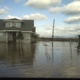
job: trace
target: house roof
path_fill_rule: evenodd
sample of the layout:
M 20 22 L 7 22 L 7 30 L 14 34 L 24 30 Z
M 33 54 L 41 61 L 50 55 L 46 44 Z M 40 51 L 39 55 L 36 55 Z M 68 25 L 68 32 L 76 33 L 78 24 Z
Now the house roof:
M 8 19 L 11 20 L 20 20 L 16 18 L 10 18 L 12 19 Z
M 23 21 L 16 18 L 11 18 L 13 19 L 4 19 L 4 21 L 8 21 L 7 22 L 9 21 L 10 22 L 14 21 L 12 22 L 23 22 Z

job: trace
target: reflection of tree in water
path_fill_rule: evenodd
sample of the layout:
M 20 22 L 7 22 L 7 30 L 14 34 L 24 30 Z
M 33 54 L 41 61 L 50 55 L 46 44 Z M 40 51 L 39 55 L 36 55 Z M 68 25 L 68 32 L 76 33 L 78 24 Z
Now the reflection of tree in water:
M 77 54 L 80 55 L 80 46 L 78 42 L 77 50 Z
M 80 48 L 77 47 L 77 53 L 79 57 L 80 54 Z
M 28 64 L 32 64 L 33 63 L 34 54 L 35 54 L 35 47 L 37 46 L 33 43 L 32 45 L 31 43 L 22 43 L 21 46 L 19 44 L 13 44 L 13 43 L 10 43 L 10 44 L 2 44 L 0 46 L 2 49 L 0 49 L 0 59 L 2 62 L 5 62 L 5 63 L 10 63 L 10 64 L 20 64 L 20 63 L 28 63 Z M 2 50 L 3 49 L 3 50 Z
M 78 41 L 77 50 L 78 56 L 80 52 L 80 35 L 78 35 Z

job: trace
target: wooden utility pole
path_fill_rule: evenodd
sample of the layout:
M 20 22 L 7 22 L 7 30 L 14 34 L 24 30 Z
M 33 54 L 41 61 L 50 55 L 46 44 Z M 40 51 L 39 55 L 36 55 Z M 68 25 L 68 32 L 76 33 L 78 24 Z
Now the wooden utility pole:
M 53 48 L 53 44 L 54 36 L 54 28 L 55 20 L 54 18 L 53 23 L 52 34 L 52 46 Z

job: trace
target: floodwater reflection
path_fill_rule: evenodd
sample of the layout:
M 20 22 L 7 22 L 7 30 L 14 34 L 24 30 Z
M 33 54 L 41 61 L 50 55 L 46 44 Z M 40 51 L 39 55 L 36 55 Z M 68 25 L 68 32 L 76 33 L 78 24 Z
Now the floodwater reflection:
M 20 47 L 20 44 L 10 43 L 6 44 L 8 43 L 1 43 L 0 46 L 0 76 L 3 77 L 8 77 L 13 76 L 11 77 L 18 76 L 20 77 L 21 75 L 23 77 L 24 76 L 22 72 L 19 70 L 18 71 L 19 67 L 24 66 L 28 65 L 26 66 L 32 66 L 33 64 L 33 60 L 35 56 L 35 52 L 36 44 L 26 43 L 22 43 Z M 11 67 L 11 71 L 10 69 Z
M 41 77 L 46 78 L 44 77 L 48 78 L 46 77 L 55 78 L 80 78 L 80 58 L 79 54 L 80 52 L 77 51 L 77 43 L 75 42 L 54 42 L 54 46 L 52 46 L 52 42 L 47 42 L 47 46 L 44 46 L 45 42 L 40 41 L 36 43 L 26 43 L 16 44 L 8 43 L 10 44 L 4 43 L 0 43 L 0 77 Z
M 16 64 L 21 63 L 27 63 L 32 64 L 33 62 L 33 60 L 35 52 L 35 46 L 33 46 L 34 44 L 31 45 L 30 43 L 22 44 L 20 48 L 20 45 L 18 44 L 11 43 L 7 44 L 4 43 L 0 44 L 0 53 L 1 51 L 0 56 L 0 60 L 6 62 L 10 64 L 14 64 L 18 63 Z M 33 47 L 34 47 L 34 48 L 33 49 Z M 2 48 L 2 49 L 1 50 L 1 48 Z

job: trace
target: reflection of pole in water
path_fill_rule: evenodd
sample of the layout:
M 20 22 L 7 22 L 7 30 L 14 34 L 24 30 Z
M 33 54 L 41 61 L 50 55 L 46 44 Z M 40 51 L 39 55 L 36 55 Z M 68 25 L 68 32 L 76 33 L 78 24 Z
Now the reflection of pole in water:
M 46 41 L 45 49 L 45 53 L 46 57 L 48 54 L 48 50 L 47 46 L 48 46 Z
M 49 59 L 48 50 L 48 46 L 46 41 L 44 47 L 45 45 L 45 55 L 47 58 L 48 61 Z
M 46 55 L 48 52 L 48 47 L 47 49 L 48 46 L 46 41 L 45 50 Z
M 72 43 L 70 39 L 70 50 L 71 60 L 72 58 Z
M 45 47 L 45 55 L 47 59 L 47 61 L 50 61 L 51 59 L 50 54 L 48 54 L 48 45 L 46 40 L 44 45 Z

